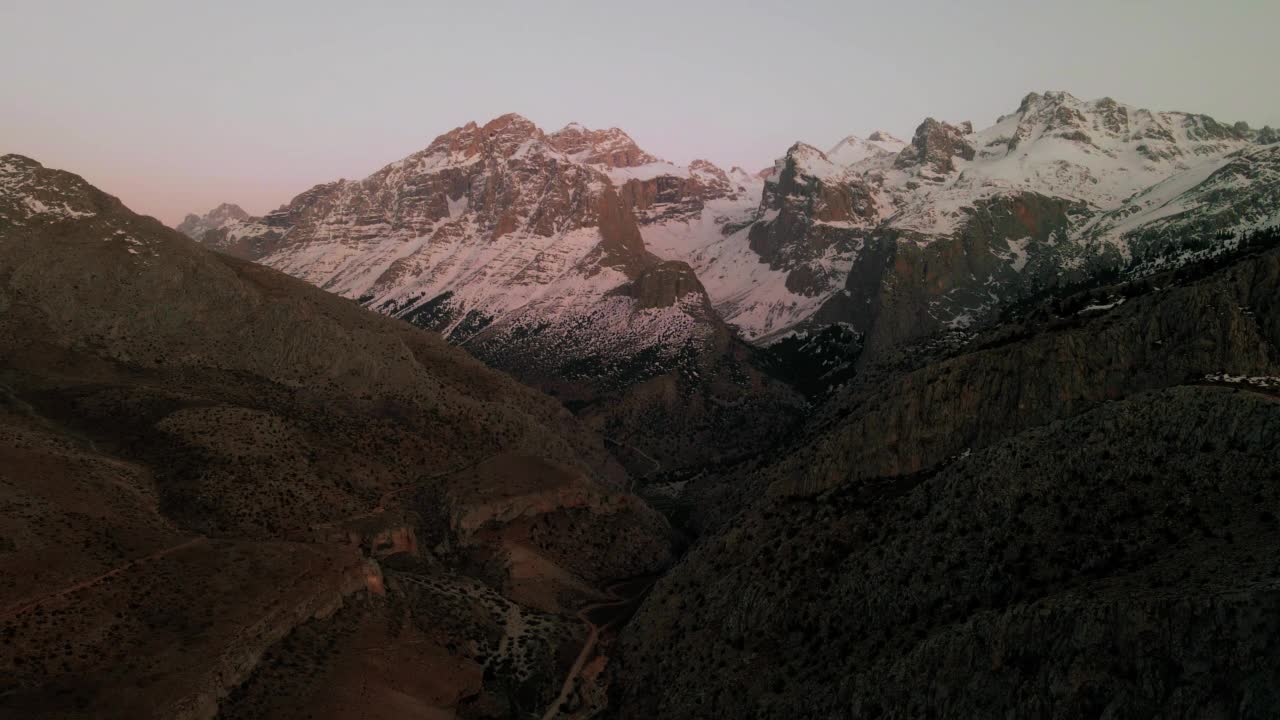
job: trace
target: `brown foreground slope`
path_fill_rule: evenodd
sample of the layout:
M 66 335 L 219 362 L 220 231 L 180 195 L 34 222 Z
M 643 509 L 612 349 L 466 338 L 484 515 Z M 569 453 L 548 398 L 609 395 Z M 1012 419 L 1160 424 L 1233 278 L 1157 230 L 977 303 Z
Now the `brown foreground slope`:
M 209 717 L 219 710 L 236 717 L 286 716 L 254 698 L 287 698 L 319 681 L 338 695 L 369 684 L 366 672 L 390 666 L 366 655 L 373 642 L 401 664 L 450 669 L 433 681 L 384 679 L 372 698 L 417 709 L 399 716 L 502 716 L 510 704 L 549 702 L 583 638 L 572 610 L 598 595 L 597 577 L 569 563 L 554 532 L 530 544 L 508 516 L 467 507 L 468 469 L 498 462 L 487 482 L 500 485 L 536 466 L 554 468 L 553 487 L 525 486 L 531 508 L 523 519 L 546 527 L 579 526 L 563 516 L 590 512 L 601 566 L 623 575 L 653 572 L 668 561 L 667 528 L 659 516 L 617 488 L 626 475 L 595 437 L 558 404 L 493 371 L 431 334 L 365 310 L 277 272 L 210 252 L 71 175 L 14 155 L 0 157 L 0 508 L 0 715 L 24 717 Z M 351 717 L 364 711 L 348 700 L 331 704 L 327 717 Z M 288 653 L 319 638 L 324 649 L 292 662 Z M 579 504 L 565 504 L 557 487 L 578 487 Z M 485 532 L 454 521 L 465 515 Z

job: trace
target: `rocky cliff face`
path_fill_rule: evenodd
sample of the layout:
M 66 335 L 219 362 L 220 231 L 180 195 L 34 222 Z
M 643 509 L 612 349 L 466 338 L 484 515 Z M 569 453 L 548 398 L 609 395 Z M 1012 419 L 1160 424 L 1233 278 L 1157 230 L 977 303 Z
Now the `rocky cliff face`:
M 714 317 L 714 312 L 707 297 L 706 292 L 693 271 L 686 263 L 676 261 L 662 263 L 640 274 L 635 280 L 619 288 L 618 292 L 637 300 L 641 308 L 661 308 L 684 302 L 701 306 L 700 312 L 707 317 Z
M 1269 680 L 1280 668 L 1274 642 L 1280 585 L 1271 556 L 1280 545 L 1275 437 L 1280 436 L 1280 306 L 1280 250 L 1248 251 L 1224 267 L 1188 268 L 1062 300 L 952 347 L 921 348 L 869 366 L 816 416 L 788 449 L 689 484 L 686 497 L 715 500 L 700 522 L 706 535 L 645 602 L 611 661 L 614 717 L 772 717 L 1024 715 L 1067 718 L 1129 715 L 1267 717 L 1279 701 Z
M 664 168 L 655 165 L 655 170 L 667 170 L 667 174 L 660 174 L 653 177 L 626 178 L 621 187 L 623 202 L 634 211 L 642 227 L 659 226 L 679 221 L 688 222 L 699 220 L 710 202 L 722 200 L 732 203 L 752 196 L 751 188 L 755 185 L 741 176 L 740 171 L 733 176 L 706 160 L 693 160 L 687 168 Z
M 825 297 L 839 284 L 848 269 L 846 262 L 857 251 L 869 230 L 879 218 L 879 211 L 867 184 L 849 178 L 820 151 L 804 144 L 795 144 L 779 164 L 776 174 L 767 181 L 761 203 L 766 221 L 752 225 L 748 233 L 751 248 L 773 269 L 786 272 L 785 288 L 794 294 L 812 298 Z
M 548 136 L 549 143 L 576 162 L 608 168 L 629 168 L 661 162 L 659 159 L 645 152 L 621 129 L 591 130 L 575 122 Z
M 605 580 L 653 571 L 669 561 L 670 535 L 664 520 L 622 489 L 628 478 L 598 437 L 557 403 L 489 368 L 438 337 L 267 268 L 207 250 L 71 175 L 11 154 L 0 159 L 0 502 L 0 620 L 6 639 L 0 658 L 7 680 L 0 715 L 31 718 L 285 716 L 277 701 L 307 708 L 322 677 L 327 701 L 401 702 L 425 714 L 452 712 L 464 704 L 474 716 L 504 717 L 504 703 L 549 703 L 585 636 L 581 622 L 571 616 L 580 603 L 599 597 Z M 498 485 L 520 477 L 536 512 L 509 518 L 478 497 L 468 471 L 511 456 L 556 469 L 558 480 L 503 466 Z M 387 657 L 397 666 L 432 668 L 433 681 L 369 683 Z M 481 514 L 484 534 L 435 520 Z M 565 550 L 591 546 L 582 557 Z
M 937 121 L 933 118 L 928 118 L 917 128 L 912 141 L 895 159 L 894 167 L 900 169 L 918 169 L 945 175 L 956 171 L 955 158 L 971 162 L 975 156 L 975 149 L 964 137 L 973 133 L 972 123 L 965 122 L 960 127 Z

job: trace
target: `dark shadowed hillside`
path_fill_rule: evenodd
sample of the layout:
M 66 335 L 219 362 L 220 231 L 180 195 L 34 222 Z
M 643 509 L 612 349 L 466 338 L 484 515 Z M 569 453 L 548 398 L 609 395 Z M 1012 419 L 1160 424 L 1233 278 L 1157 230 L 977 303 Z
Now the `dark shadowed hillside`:
M 68 174 L 13 154 L 0 159 L 0 439 L 0 544 L 0 715 L 7 717 L 211 717 L 220 705 L 228 717 L 307 717 L 309 699 L 323 686 L 332 704 L 387 701 L 395 718 L 458 710 L 473 717 L 507 717 L 512 706 L 538 707 L 553 698 L 586 633 L 573 610 L 603 596 L 606 580 L 655 572 L 669 561 L 668 529 L 660 516 L 620 489 L 626 476 L 598 439 L 557 403 L 490 369 L 432 335 L 263 267 L 213 253 Z M 403 667 L 422 667 L 431 679 L 404 685 L 393 674 Z
M 1190 267 L 1111 289 L 1113 300 L 1081 305 L 1066 315 L 1040 311 L 971 339 L 959 349 L 925 348 L 865 369 L 783 454 L 690 482 L 687 501 L 702 503 L 704 538 L 654 590 L 624 634 L 613 664 L 615 717 L 647 717 L 1272 717 L 1280 703 L 1273 678 L 1280 676 L 1280 563 L 1280 250 L 1253 251 L 1206 273 Z

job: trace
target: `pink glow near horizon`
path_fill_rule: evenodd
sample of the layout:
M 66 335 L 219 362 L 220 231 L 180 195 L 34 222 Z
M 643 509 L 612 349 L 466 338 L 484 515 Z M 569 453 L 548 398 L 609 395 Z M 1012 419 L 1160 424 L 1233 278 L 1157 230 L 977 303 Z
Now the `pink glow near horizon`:
M 1031 90 L 1064 89 L 1082 97 L 1110 96 L 1138 106 L 1206 112 L 1222 121 L 1280 125 L 1280 95 L 1266 91 L 1255 70 L 1270 65 L 1268 34 L 1280 24 L 1280 3 L 1180 1 L 1082 2 L 1026 7 L 990 0 L 961 4 L 931 0 L 904 9 L 892 3 L 802 2 L 767 8 L 734 2 L 655 2 L 645 6 L 566 2 L 420 3 L 230 2 L 190 7 L 154 0 L 93 4 L 54 0 L 10 0 L 0 10 L 0 60 L 8 70 L 1 79 L 0 152 L 17 152 L 82 175 L 136 209 L 171 224 L 223 202 L 236 202 L 254 214 L 272 209 L 316 183 L 364 176 L 459 125 L 517 111 L 550 131 L 574 120 L 590 127 L 621 126 L 647 151 L 678 163 L 703 156 L 725 167 L 763 168 L 797 139 L 826 148 L 846 135 L 883 129 L 905 138 L 924 116 L 988 124 Z

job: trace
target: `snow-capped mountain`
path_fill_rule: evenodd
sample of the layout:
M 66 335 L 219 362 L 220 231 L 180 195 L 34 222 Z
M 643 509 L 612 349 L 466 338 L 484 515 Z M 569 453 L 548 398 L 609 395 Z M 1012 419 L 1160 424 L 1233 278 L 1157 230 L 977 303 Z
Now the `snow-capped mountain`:
M 755 203 L 744 173 L 729 174 L 704 161 L 683 168 L 643 152 L 621 129 L 590 130 L 574 123 L 551 134 L 513 113 L 480 125 L 471 122 L 439 137 L 424 150 L 389 165 L 365 179 L 318 185 L 267 216 L 230 223 L 201 237 L 205 244 L 268 265 L 376 309 L 437 331 L 497 367 L 556 394 L 601 423 L 626 426 L 611 433 L 668 463 L 678 463 L 682 452 L 723 452 L 727 445 L 702 436 L 718 425 L 689 410 L 688 396 L 701 395 L 704 408 L 735 407 L 749 389 L 754 399 L 769 381 L 751 366 L 749 352 L 722 321 L 693 270 L 680 260 L 665 260 L 647 249 L 637 217 L 652 222 L 694 217 L 722 203 Z M 645 443 L 641 435 L 653 428 L 648 415 L 674 413 L 666 424 L 696 423 L 687 434 L 662 432 L 663 447 Z M 791 404 L 790 391 L 778 386 L 778 403 Z
M 1257 134 L 1244 125 L 1224 126 L 1208 116 L 1177 112 L 1154 112 L 1122 104 L 1108 98 L 1085 102 L 1061 91 L 1026 95 L 1016 112 L 1003 116 L 992 126 L 974 133 L 966 123 L 957 134 L 950 125 L 925 121 L 908 155 L 895 162 L 892 170 L 884 173 L 883 184 L 899 209 L 892 221 L 895 226 L 929 234 L 955 232 L 965 216 L 958 210 L 984 198 L 1015 192 L 1030 192 L 1082 202 L 1094 211 L 1115 208 L 1136 193 L 1180 173 L 1200 168 L 1255 142 Z M 908 187 L 913 180 L 923 184 L 920 189 Z
M 177 230 L 194 239 L 198 239 L 211 230 L 218 230 L 236 222 L 243 221 L 249 219 L 249 214 L 237 205 L 229 203 L 223 203 L 203 215 L 188 214 L 181 224 L 176 226 Z
M 470 123 L 436 139 L 427 149 L 385 167 L 366 179 L 318 185 L 266 217 L 248 219 L 203 237 L 206 243 L 278 268 L 330 290 L 438 330 L 460 343 L 529 304 L 550 308 L 546 317 L 562 316 L 572 306 L 593 307 L 606 302 L 608 294 L 661 262 L 645 249 L 634 220 L 621 201 L 608 172 L 616 168 L 632 169 L 657 163 L 617 131 L 593 133 L 575 125 L 549 135 L 518 115 L 505 115 L 482 126 Z M 674 299 L 653 321 L 681 326 Z M 693 340 L 697 331 L 689 330 L 680 340 Z
M 712 224 L 667 224 L 656 237 L 647 226 L 644 235 L 659 254 L 686 260 L 701 276 L 717 309 L 748 338 L 765 343 L 807 325 L 845 322 L 883 346 L 946 327 L 963 328 L 991 317 L 998 306 L 1029 293 L 1125 264 L 1132 257 L 1186 233 L 1209 234 L 1248 229 L 1277 222 L 1276 132 L 1220 123 L 1204 115 L 1143 110 L 1108 99 L 1083 101 L 1061 91 L 1027 95 L 1017 110 L 984 129 L 925 119 L 908 145 L 885 133 L 846 138 L 826 152 L 806 143 L 795 143 L 766 176 L 759 205 Z
M 730 325 L 747 340 L 763 344 L 805 328 L 844 324 L 876 351 L 941 329 L 964 329 L 993 317 L 1000 307 L 1029 295 L 1123 266 L 1189 234 L 1215 236 L 1277 222 L 1277 133 L 1220 123 L 1204 115 L 1144 110 L 1106 98 L 1086 102 L 1062 92 L 1029 93 L 1016 110 L 985 129 L 926 118 L 907 143 L 884 131 L 845 138 L 826 151 L 797 142 L 767 172 L 725 171 L 704 160 L 678 166 L 645 152 L 621 129 L 591 130 L 575 123 L 547 134 L 516 114 L 457 128 L 423 150 L 366 178 L 317 186 L 266 217 L 238 220 L 204 235 L 205 241 L 435 330 L 527 378 L 592 377 L 592 387 L 618 389 L 670 371 L 710 348 L 726 348 Z
M 826 157 L 837 165 L 848 166 L 870 158 L 882 158 L 896 155 L 906 147 L 907 143 L 883 131 L 875 131 L 865 139 L 854 135 L 846 137 L 826 152 Z

